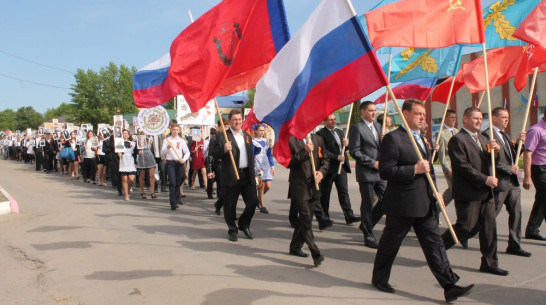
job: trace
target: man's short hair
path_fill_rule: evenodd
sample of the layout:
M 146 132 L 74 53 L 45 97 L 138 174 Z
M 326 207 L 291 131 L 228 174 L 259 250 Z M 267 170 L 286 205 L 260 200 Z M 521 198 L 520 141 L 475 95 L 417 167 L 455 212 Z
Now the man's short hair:
M 492 110 L 492 116 L 496 116 L 495 117 L 499 116 L 501 112 L 505 111 L 508 112 L 508 110 L 502 107 L 497 107 Z
M 238 109 L 234 109 L 232 110 L 231 110 L 228 116 L 228 119 L 231 119 L 233 115 L 235 115 L 240 114 L 242 117 L 242 111 Z
M 448 109 L 446 113 L 446 117 L 447 117 L 451 114 L 455 114 L 456 116 L 456 111 L 451 109 Z
M 224 126 L 225 125 L 227 124 L 227 119 L 226 119 L 222 117 L 218 119 L 217 126 L 222 126 L 222 122 Z
M 376 119 L 376 120 L 379 124 L 383 124 L 385 114 L 383 113 L 381 114 L 379 114 Z M 391 117 L 388 115 L 387 113 L 387 117 Z
M 367 109 L 369 105 L 374 105 L 374 103 L 370 101 L 365 101 L 361 103 L 360 106 L 360 110 Z
M 464 117 L 469 117 L 475 112 L 479 112 L 481 113 L 480 109 L 476 107 L 468 107 L 470 108 L 466 108 L 463 114 Z
M 415 105 L 416 104 L 421 106 L 424 107 L 424 103 L 422 101 L 412 98 L 410 98 L 405 100 L 402 106 L 402 111 L 406 111 L 411 112 L 412 108 L 413 110 L 413 105 Z

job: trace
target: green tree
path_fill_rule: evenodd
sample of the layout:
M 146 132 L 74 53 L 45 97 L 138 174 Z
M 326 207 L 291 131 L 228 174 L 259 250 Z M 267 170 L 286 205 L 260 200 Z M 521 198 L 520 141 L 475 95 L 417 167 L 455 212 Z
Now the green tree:
M 247 102 L 244 106 L 244 108 L 251 108 L 253 107 L 256 90 L 255 88 L 250 88 L 252 89 L 248 89 L 247 92 L 248 101 Z
M 16 112 L 11 109 L 6 109 L 2 111 L 0 111 L 0 130 L 16 130 L 17 126 L 16 116 Z
M 59 117 L 63 116 L 67 122 L 74 122 L 75 120 L 75 116 L 76 110 L 73 104 L 63 103 L 56 108 L 47 109 L 47 110 L 44 116 L 45 121 L 49 121 L 55 118 L 59 118 Z
M 26 107 L 20 107 L 15 113 L 16 129 L 21 130 L 28 128 L 37 129 L 44 121 L 43 115 L 35 110 L 31 105 Z
M 361 121 L 362 119 L 362 117 L 360 111 L 360 104 L 361 104 L 360 100 L 356 100 L 358 101 L 353 102 L 353 107 L 352 111 L 351 120 L 350 124 L 352 125 Z

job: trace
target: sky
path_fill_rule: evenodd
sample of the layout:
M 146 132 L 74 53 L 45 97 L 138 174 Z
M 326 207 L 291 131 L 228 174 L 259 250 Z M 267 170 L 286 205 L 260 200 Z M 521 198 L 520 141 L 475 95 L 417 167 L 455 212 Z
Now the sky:
M 30 106 L 42 113 L 61 104 L 70 102 L 71 85 L 74 84 L 74 73 L 79 69 L 98 71 L 112 62 L 118 65 L 134 66 L 138 69 L 168 53 L 172 41 L 190 22 L 187 10 L 191 10 L 194 20 L 221 1 L 217 0 L 156 0 L 152 1 L 136 0 L 28 0 L 22 1 L 0 0 L 0 96 L 0 111 L 9 108 L 15 110 L 24 106 Z M 290 32 L 293 36 L 320 2 L 320 0 L 284 0 Z M 352 0 L 358 16 L 362 14 L 381 1 L 378 0 Z

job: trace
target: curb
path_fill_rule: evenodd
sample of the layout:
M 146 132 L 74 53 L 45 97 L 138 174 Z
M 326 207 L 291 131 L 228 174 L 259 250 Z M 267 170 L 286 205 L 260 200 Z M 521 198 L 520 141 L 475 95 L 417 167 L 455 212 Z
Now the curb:
M 0 209 L 0 214 L 6 214 L 10 212 L 15 213 L 19 213 L 19 207 L 16 200 L 4 189 L 0 186 L 0 192 L 8 199 L 8 202 L 3 202 L 0 203 L 0 207 L 1 207 L 5 204 L 6 206 L 8 206 L 8 203 L 9 201 L 9 208 L 7 207 L 6 208 L 4 211 L 4 209 Z M 5 211 L 7 212 L 3 213 L 1 212 Z

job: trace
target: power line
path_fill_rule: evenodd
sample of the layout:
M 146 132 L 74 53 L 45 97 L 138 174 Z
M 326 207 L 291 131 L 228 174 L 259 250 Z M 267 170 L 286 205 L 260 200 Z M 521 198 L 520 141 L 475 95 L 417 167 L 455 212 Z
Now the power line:
M 72 75 L 76 73 L 74 72 L 59 68 L 43 64 L 30 60 L 24 58 L 4 51 L 0 50 L 0 53 L 2 53 L 28 62 L 45 67 L 52 69 L 53 69 L 68 73 Z
M 54 88 L 69 90 L 73 90 L 70 88 L 63 87 L 57 86 L 49 85 L 35 82 L 21 79 L 13 77 L 0 73 L 0 77 L 1 76 L 15 80 L 42 86 Z

